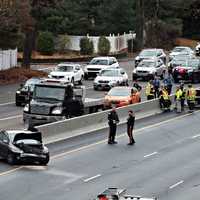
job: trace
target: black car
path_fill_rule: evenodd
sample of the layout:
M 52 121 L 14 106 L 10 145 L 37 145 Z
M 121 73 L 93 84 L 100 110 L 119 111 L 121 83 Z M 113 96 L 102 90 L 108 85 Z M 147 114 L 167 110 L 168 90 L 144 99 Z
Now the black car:
M 21 86 L 16 92 L 15 98 L 15 102 L 16 106 L 21 106 L 22 104 L 24 105 L 29 102 L 32 96 L 35 84 L 37 84 L 41 82 L 41 79 L 39 78 L 30 78 L 32 79 L 28 79 L 25 83 L 26 84 L 21 84 Z
M 4 130 L 0 131 L 0 157 L 4 159 L 6 159 L 9 164 L 16 164 L 20 162 L 28 162 L 41 164 L 46 166 L 49 161 L 49 152 L 47 147 L 43 145 L 41 132 L 36 131 L 36 132 L 32 131 L 20 130 L 11 130 L 5 131 L 7 130 Z
M 180 81 L 178 80 L 184 80 L 189 81 L 195 83 L 200 82 L 200 59 L 194 58 L 196 59 L 189 59 L 184 61 L 179 64 L 177 63 L 176 67 L 173 68 L 173 73 L 174 82 L 176 83 Z

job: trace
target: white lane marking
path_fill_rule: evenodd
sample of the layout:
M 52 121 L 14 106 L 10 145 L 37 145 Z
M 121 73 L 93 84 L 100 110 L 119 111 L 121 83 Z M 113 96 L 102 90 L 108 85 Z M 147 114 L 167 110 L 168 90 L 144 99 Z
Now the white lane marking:
M 158 154 L 158 152 L 153 152 L 153 153 L 145 155 L 144 158 L 148 158 L 148 157 Z
M 101 174 L 99 174 L 97 175 L 84 180 L 84 182 L 88 182 L 97 178 L 101 177 Z
M 4 103 L 0 104 L 0 106 L 10 105 L 16 103 L 14 102 L 6 102 L 8 103 Z
M 17 167 L 7 171 L 0 173 L 0 176 L 2 176 L 10 174 L 19 170 L 23 168 L 23 166 L 19 166 L 21 167 Z
M 13 116 L 5 118 L 0 118 L 0 121 L 10 120 L 11 119 L 15 119 L 23 116 L 21 115 L 15 115 L 17 116 Z
M 182 180 L 170 186 L 169 189 L 172 189 L 180 185 L 181 184 L 183 184 L 185 182 Z
M 200 137 L 200 134 L 196 135 L 195 135 L 190 138 L 194 139 Z

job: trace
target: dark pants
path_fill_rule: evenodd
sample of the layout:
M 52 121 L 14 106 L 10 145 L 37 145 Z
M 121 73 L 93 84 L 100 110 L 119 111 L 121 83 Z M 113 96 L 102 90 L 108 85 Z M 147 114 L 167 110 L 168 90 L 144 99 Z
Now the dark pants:
M 187 103 L 190 111 L 193 111 L 194 109 L 195 104 L 194 101 L 188 100 Z
M 117 125 L 115 124 L 109 124 L 109 133 L 108 142 L 109 142 L 113 143 L 115 140 Z
M 184 107 L 185 99 L 181 99 L 181 111 L 184 111 Z
M 169 99 L 165 100 L 162 96 L 159 101 L 160 105 L 160 108 L 163 109 L 170 109 L 171 103 L 171 101 Z
M 155 89 L 154 94 L 154 98 L 158 98 L 159 96 L 159 87 L 154 87 L 154 91 Z
M 127 132 L 129 139 L 129 143 L 133 144 L 134 142 L 135 144 L 135 141 L 133 137 L 133 129 L 134 127 L 130 125 L 127 125 Z
M 168 95 L 170 95 L 172 90 L 172 85 L 168 85 L 167 87 Z

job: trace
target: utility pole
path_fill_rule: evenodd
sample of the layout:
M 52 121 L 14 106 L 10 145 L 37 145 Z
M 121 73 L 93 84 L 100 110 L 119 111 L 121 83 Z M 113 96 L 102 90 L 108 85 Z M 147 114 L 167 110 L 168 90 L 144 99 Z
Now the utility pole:
M 139 50 L 140 49 L 142 49 L 144 45 L 144 0 L 136 0 L 136 38 Z

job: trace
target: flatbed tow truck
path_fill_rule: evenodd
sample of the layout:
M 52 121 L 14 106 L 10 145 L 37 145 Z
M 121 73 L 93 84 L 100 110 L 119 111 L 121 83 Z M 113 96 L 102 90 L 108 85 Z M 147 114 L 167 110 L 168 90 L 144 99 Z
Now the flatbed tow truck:
M 103 193 L 99 194 L 95 200 L 158 200 L 158 199 L 154 197 L 150 198 L 143 197 L 134 195 L 129 195 L 127 194 L 125 189 L 111 188 L 107 188 L 109 189 L 106 189 Z
M 26 124 L 37 125 L 53 122 L 86 114 L 93 113 L 103 109 L 103 99 L 97 99 L 85 98 L 86 94 L 86 90 L 84 86 L 77 87 L 70 83 L 65 83 L 64 81 L 60 81 L 56 79 L 45 79 L 39 83 L 35 85 L 32 98 L 30 102 L 24 107 L 23 116 L 23 120 Z

